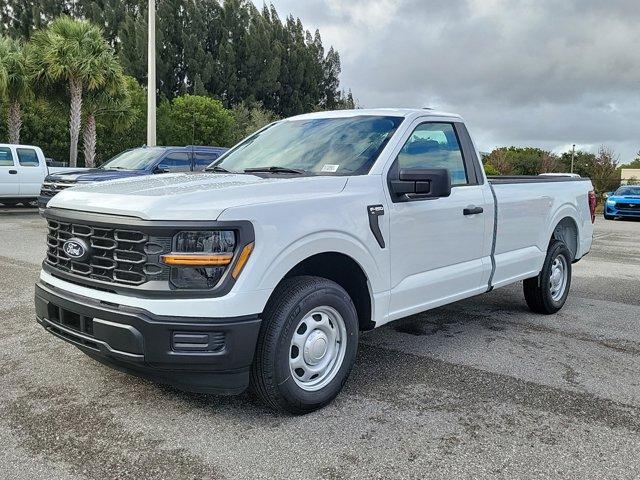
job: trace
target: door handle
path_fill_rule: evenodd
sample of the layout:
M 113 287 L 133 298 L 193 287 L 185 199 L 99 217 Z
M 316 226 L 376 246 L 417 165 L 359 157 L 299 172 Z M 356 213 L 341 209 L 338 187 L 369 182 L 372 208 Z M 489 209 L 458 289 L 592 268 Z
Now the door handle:
M 14 175 L 18 173 L 17 170 L 9 170 L 8 173 Z
M 468 207 L 463 210 L 463 214 L 466 216 L 467 215 L 474 215 L 483 213 L 483 208 L 481 207 Z

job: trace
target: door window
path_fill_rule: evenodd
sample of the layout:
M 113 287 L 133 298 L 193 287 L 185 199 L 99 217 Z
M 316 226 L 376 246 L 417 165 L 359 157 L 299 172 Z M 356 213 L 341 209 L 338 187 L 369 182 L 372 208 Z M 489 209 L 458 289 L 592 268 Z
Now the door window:
M 10 148 L 6 147 L 0 147 L 0 166 L 14 166 L 14 162 L 12 153 Z
M 39 160 L 36 152 L 34 149 L 26 148 L 17 148 L 17 154 L 19 162 L 21 166 L 34 167 L 39 165 Z
M 219 158 L 220 154 L 213 152 L 195 152 L 195 170 L 202 170 L 208 166 L 214 161 Z
M 452 124 L 444 123 L 424 123 L 417 127 L 406 142 L 398 156 L 398 168 L 446 169 L 450 172 L 452 185 L 464 185 L 468 183 L 468 179 L 460 146 Z
M 168 172 L 186 172 L 191 170 L 191 162 L 189 153 L 179 152 L 175 152 L 173 153 L 169 153 L 166 157 L 162 159 L 158 167 Z

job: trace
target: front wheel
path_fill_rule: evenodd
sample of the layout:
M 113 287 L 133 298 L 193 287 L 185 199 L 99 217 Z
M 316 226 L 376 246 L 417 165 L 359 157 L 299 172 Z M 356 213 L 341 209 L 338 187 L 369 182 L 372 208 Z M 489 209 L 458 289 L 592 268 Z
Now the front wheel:
M 607 220 L 614 220 L 615 218 L 615 216 L 604 214 L 604 219 Z
M 524 293 L 527 304 L 534 313 L 553 314 L 560 310 L 566 301 L 569 292 L 571 281 L 571 263 L 573 256 L 565 244 L 557 240 L 553 240 L 549 246 L 542 270 L 538 276 L 525 280 L 523 284 Z
M 355 360 L 358 340 L 358 320 L 355 306 L 346 291 L 336 283 L 323 278 L 307 276 L 286 279 L 273 294 L 264 312 L 251 375 L 251 387 L 266 404 L 274 408 L 297 414 L 307 413 L 327 405 L 338 395 L 347 379 Z

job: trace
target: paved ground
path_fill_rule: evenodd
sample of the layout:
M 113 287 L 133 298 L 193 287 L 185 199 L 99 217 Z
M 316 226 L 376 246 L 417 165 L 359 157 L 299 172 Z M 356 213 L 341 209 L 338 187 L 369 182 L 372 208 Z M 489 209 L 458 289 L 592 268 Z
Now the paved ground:
M 519 285 L 404 320 L 365 335 L 354 373 L 337 402 L 320 412 L 299 418 L 274 414 L 249 397 L 222 398 L 184 394 L 110 370 L 90 360 L 73 347 L 45 333 L 35 322 L 31 296 L 43 250 L 44 223 L 36 214 L 0 213 L 0 310 L 2 317 L 0 348 L 0 479 L 233 478 L 594 478 L 640 478 L 640 222 L 598 222 L 596 241 L 591 255 L 575 266 L 572 293 L 563 312 L 549 318 L 527 312 Z

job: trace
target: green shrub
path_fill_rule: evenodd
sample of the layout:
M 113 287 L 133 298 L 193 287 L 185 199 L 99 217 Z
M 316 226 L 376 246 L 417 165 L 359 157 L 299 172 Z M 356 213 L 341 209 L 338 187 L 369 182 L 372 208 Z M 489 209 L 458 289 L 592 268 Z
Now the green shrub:
M 229 146 L 234 138 L 234 119 L 229 110 L 225 109 L 220 101 L 206 96 L 188 95 L 189 94 L 174 98 L 171 102 L 164 100 L 158 108 L 158 135 L 159 143 L 166 145 L 196 145 Z
M 500 173 L 498 169 L 491 164 L 488 163 L 484 165 L 484 168 L 486 175 L 491 176 L 495 176 L 500 175 Z

